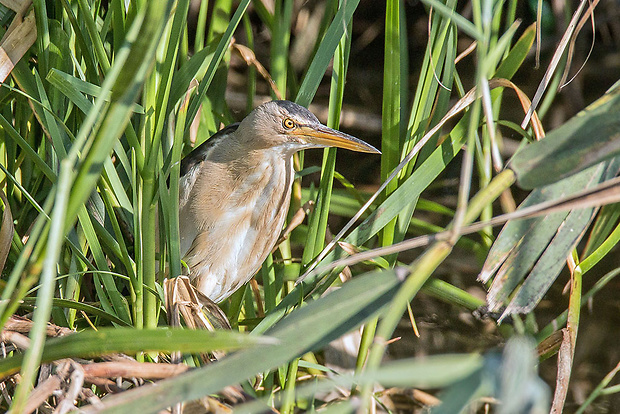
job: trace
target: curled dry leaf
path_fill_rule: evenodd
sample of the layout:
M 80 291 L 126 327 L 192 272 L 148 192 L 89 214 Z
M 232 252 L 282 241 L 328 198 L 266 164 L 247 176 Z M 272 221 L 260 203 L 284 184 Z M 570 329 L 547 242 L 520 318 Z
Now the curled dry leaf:
M 254 53 L 251 49 L 246 46 L 237 43 L 233 43 L 233 48 L 238 51 L 241 57 L 243 58 L 247 65 L 251 65 L 255 66 L 258 71 L 263 78 L 268 82 L 271 88 L 278 99 L 283 99 L 283 95 L 279 90 L 276 84 L 268 72 L 263 65 L 259 62 Z
M 309 200 L 301 207 L 297 210 L 286 227 L 282 232 L 282 234 L 273 249 L 271 253 L 274 253 L 277 249 L 279 245 L 287 239 L 295 228 L 302 224 L 306 217 L 314 208 L 315 204 L 313 200 Z

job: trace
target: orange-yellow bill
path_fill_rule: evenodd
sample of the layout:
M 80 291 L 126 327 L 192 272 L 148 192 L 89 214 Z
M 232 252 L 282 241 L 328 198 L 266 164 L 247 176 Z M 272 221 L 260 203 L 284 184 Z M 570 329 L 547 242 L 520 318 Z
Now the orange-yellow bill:
M 301 126 L 295 130 L 294 134 L 301 136 L 310 144 L 313 144 L 318 146 L 337 147 L 359 152 L 374 153 L 378 154 L 382 153 L 378 149 L 355 137 L 322 125 L 317 126 Z

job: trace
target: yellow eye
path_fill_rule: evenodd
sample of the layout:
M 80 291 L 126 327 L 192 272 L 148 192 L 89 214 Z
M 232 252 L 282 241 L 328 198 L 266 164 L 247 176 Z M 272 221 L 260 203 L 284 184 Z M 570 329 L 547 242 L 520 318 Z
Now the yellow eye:
M 296 125 L 294 121 L 290 118 L 285 118 L 282 123 L 285 129 L 293 129 Z

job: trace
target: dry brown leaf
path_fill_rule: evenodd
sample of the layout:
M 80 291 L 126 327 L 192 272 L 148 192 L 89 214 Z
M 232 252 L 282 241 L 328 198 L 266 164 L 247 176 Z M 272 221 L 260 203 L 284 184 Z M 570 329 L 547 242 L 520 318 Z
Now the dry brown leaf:
M 306 217 L 308 213 L 312 211 L 315 204 L 313 200 L 309 200 L 301 207 L 297 210 L 284 230 L 283 230 L 281 235 L 271 252 L 274 253 L 277 249 L 279 245 L 287 239 L 295 228 L 302 224 Z
M 244 45 L 233 43 L 233 48 L 238 51 L 240 55 L 244 60 L 248 66 L 251 65 L 255 66 L 261 76 L 267 81 L 277 98 L 278 99 L 283 99 L 283 95 L 279 90 L 276 84 L 268 72 L 263 65 L 259 62 L 254 53 L 251 49 Z
M 0 4 L 1 4 L 10 9 L 18 13 L 31 5 L 31 0 L 0 0 Z
M 24 19 L 19 9 L 17 14 L 0 42 L 0 82 L 4 82 L 11 72 L 16 64 L 24 55 L 37 39 L 37 33 L 34 12 L 32 9 Z
M 558 355 L 556 389 L 554 394 L 553 403 L 550 413 L 553 414 L 558 414 L 562 412 L 565 400 L 567 395 L 573 358 L 573 347 L 570 334 L 568 329 L 562 329 L 563 336 Z
M 166 308 L 169 313 L 169 319 L 176 312 L 180 312 L 187 326 L 193 329 L 202 329 L 213 330 L 216 328 L 230 329 L 230 325 L 223 311 L 212 301 L 194 287 L 187 276 L 179 276 L 172 279 L 166 279 L 164 282 L 164 289 L 166 301 Z
M 62 382 L 58 376 L 55 375 L 48 378 L 37 386 L 30 394 L 26 403 L 24 410 L 25 413 L 31 413 L 43 404 L 55 391 L 59 389 Z
M 126 361 L 124 362 L 106 362 L 87 364 L 83 365 L 83 369 L 86 377 L 116 378 L 117 377 L 151 379 L 161 379 L 175 376 L 187 371 L 189 367 L 184 365 L 153 363 L 142 363 L 135 361 Z

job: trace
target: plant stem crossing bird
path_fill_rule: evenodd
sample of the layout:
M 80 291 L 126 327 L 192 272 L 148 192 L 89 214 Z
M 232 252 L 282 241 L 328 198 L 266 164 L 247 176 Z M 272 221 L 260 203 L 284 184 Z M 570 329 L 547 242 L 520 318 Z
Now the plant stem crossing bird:
M 256 108 L 240 122 L 224 128 L 194 150 L 182 160 L 179 193 L 180 253 L 189 268 L 189 277 L 193 285 L 216 304 L 223 301 L 252 278 L 277 242 L 287 214 L 294 175 L 292 156 L 298 151 L 311 148 L 338 147 L 360 152 L 381 153 L 374 147 L 354 137 L 322 125 L 309 110 L 293 102 L 280 100 L 268 102 Z

